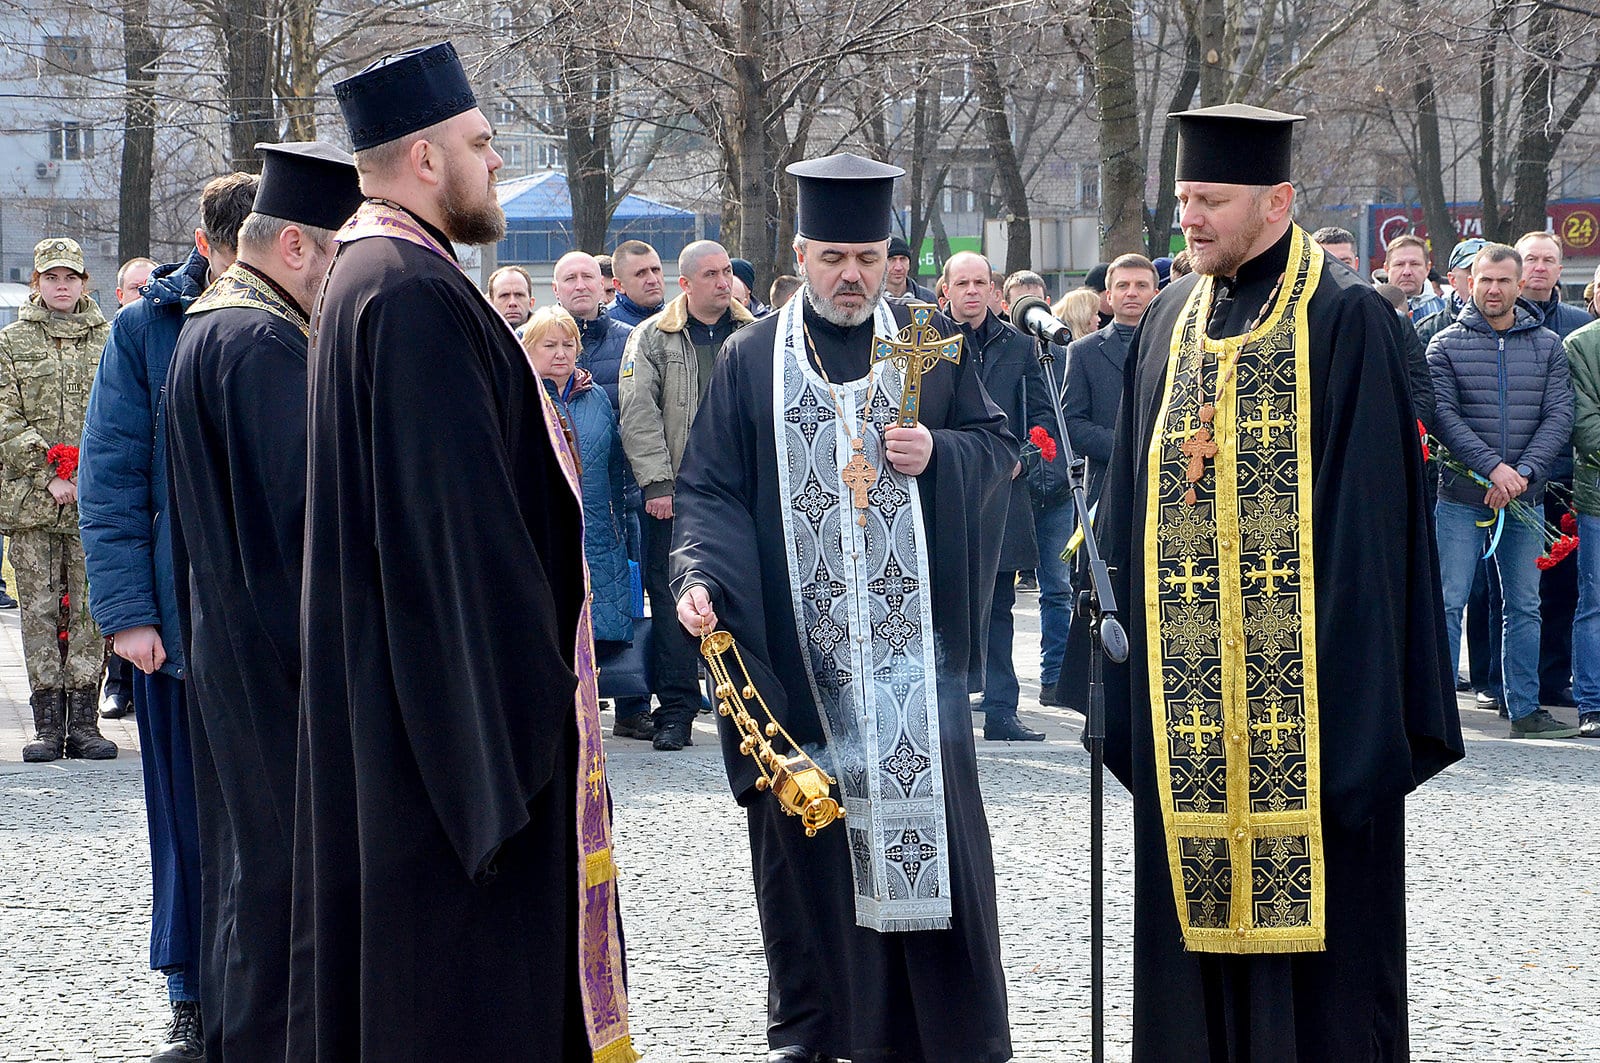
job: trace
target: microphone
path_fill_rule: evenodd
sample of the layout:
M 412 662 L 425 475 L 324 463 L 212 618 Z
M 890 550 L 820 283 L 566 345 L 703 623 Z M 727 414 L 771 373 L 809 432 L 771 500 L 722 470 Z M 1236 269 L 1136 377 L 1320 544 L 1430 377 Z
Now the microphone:
M 1070 344 L 1074 339 L 1070 327 L 1054 316 L 1047 301 L 1036 295 L 1027 295 L 1015 300 L 1010 309 L 1010 317 L 1012 324 L 1022 331 L 1045 341 L 1063 345 Z

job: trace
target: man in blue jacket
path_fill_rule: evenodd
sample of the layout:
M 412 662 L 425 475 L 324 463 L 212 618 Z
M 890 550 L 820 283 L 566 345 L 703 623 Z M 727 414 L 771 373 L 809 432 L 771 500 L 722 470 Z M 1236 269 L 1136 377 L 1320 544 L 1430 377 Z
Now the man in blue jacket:
M 141 299 L 116 316 L 93 385 L 82 439 L 79 472 L 80 525 L 90 585 L 90 610 L 101 631 L 112 638 L 114 651 L 137 667 L 134 689 L 154 877 L 150 966 L 166 974 L 173 1017 L 166 1041 L 152 1057 L 152 1063 L 203 1060 L 204 1052 L 199 1000 L 200 940 L 200 861 L 188 720 L 183 699 L 184 661 L 179 630 L 169 524 L 163 409 L 167 371 L 187 307 L 234 258 L 238 230 L 253 203 L 257 178 L 237 172 L 209 182 L 201 195 L 202 227 L 195 232 L 195 248 L 185 262 L 155 269 Z
M 1472 260 L 1471 299 L 1455 322 L 1439 332 L 1428 346 L 1428 357 L 1437 399 L 1434 430 L 1450 455 L 1441 479 L 1436 521 L 1450 660 L 1458 659 L 1462 617 L 1478 559 L 1484 552 L 1484 521 L 1493 521 L 1492 548 L 1503 596 L 1502 657 L 1505 697 L 1513 738 L 1567 738 L 1578 731 L 1556 720 L 1539 704 L 1540 609 L 1538 557 L 1544 549 L 1540 506 L 1551 470 L 1571 445 L 1573 396 L 1562 342 L 1531 306 L 1518 301 L 1522 278 L 1522 256 L 1512 247 L 1489 243 Z M 1506 511 L 1516 499 L 1532 508 L 1536 519 L 1527 522 Z M 1471 476 L 1450 469 L 1452 464 L 1467 466 Z

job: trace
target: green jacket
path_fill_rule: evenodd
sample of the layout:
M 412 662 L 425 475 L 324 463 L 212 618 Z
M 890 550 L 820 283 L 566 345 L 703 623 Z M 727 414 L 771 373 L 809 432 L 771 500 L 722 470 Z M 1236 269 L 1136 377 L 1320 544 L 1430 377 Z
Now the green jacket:
M 1575 403 L 1575 415 L 1573 431 L 1574 461 L 1574 504 L 1578 512 L 1591 516 L 1600 516 L 1600 320 L 1583 326 L 1570 333 L 1564 342 L 1569 364 Z
M 55 471 L 47 463 L 48 450 L 56 444 L 79 446 L 91 387 L 111 327 L 93 300 L 84 295 L 73 312 L 57 312 L 46 309 L 35 294 L 19 313 L 19 320 L 0 330 L 0 528 L 8 532 L 44 528 L 77 534 L 77 505 L 58 506 L 47 490 Z
M 671 495 L 699 400 L 699 362 L 688 334 L 687 294 L 681 294 L 658 313 L 633 329 L 624 350 L 619 378 L 621 433 L 626 456 L 645 500 Z M 750 323 L 755 318 L 735 299 L 729 305 L 738 328 Z

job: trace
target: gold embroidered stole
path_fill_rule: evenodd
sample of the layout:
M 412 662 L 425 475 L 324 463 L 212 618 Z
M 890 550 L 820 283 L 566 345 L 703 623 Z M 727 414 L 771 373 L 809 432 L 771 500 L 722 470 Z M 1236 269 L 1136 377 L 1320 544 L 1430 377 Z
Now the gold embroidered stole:
M 1323 251 L 1296 225 L 1279 297 L 1266 320 L 1248 334 L 1214 342 L 1204 334 L 1213 299 L 1213 278 L 1203 277 L 1191 294 L 1173 336 L 1161 409 L 1147 457 L 1148 483 L 1144 561 L 1151 705 L 1158 787 L 1178 918 L 1188 950 L 1235 954 L 1319 951 L 1324 947 L 1325 922 L 1312 523 L 1311 417 L 1308 309 L 1323 269 Z M 1196 437 L 1205 403 L 1214 402 L 1214 453 L 1196 484 L 1186 478 L 1196 448 L 1183 445 Z
M 233 263 L 186 309 L 186 315 L 194 315 L 222 308 L 243 308 L 260 310 L 277 316 L 295 325 L 303 335 L 309 337 L 310 329 L 309 322 L 299 309 L 288 302 L 269 284 L 253 272 L 238 263 Z

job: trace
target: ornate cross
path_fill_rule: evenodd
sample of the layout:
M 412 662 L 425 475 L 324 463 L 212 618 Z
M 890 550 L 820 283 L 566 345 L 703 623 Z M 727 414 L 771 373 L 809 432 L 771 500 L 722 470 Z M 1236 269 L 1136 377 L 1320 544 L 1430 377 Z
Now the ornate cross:
M 1168 574 L 1161 577 L 1171 588 L 1178 589 L 1185 601 L 1192 602 L 1197 597 L 1196 586 L 1209 586 L 1215 578 L 1208 574 L 1195 575 L 1194 570 L 1194 559 L 1184 558 L 1184 575 Z
M 1214 405 L 1208 402 L 1202 405 L 1199 410 L 1200 425 L 1196 427 L 1190 437 L 1182 443 L 1179 449 L 1189 459 L 1184 478 L 1190 485 L 1184 496 L 1185 502 L 1190 505 L 1196 504 L 1197 496 L 1194 486 L 1204 475 L 1206 460 L 1215 457 L 1219 452 L 1211 426 L 1216 413 Z
M 593 753 L 591 760 L 591 770 L 586 777 L 591 797 L 598 798 L 601 791 L 601 783 L 603 779 L 602 760 L 598 753 Z
M 1180 738 L 1188 741 L 1192 753 L 1197 756 L 1202 755 L 1207 740 L 1212 736 L 1220 734 L 1222 728 L 1218 725 L 1201 723 L 1204 714 L 1197 708 L 1192 708 L 1187 715 L 1188 722 L 1179 724 L 1172 729 Z
M 1289 427 L 1292 421 L 1272 415 L 1273 406 L 1271 395 L 1265 395 L 1260 399 L 1253 419 L 1246 419 L 1239 422 L 1242 428 L 1256 433 L 1262 446 L 1266 446 L 1269 441 L 1269 436 L 1276 429 Z
M 1269 707 L 1270 717 L 1266 720 L 1257 721 L 1250 724 L 1253 732 L 1268 735 L 1268 744 L 1273 751 L 1280 749 L 1284 741 L 1283 735 L 1297 730 L 1298 726 L 1294 721 L 1282 719 L 1282 703 L 1276 699 L 1271 702 Z
M 1262 567 L 1247 571 L 1243 574 L 1247 578 L 1264 582 L 1263 595 L 1272 599 L 1276 594 L 1278 580 L 1284 580 L 1294 575 L 1294 570 L 1276 566 L 1276 551 L 1268 550 L 1261 554 L 1265 561 Z
M 858 448 L 840 474 L 842 481 L 851 491 L 853 508 L 864 511 L 868 506 L 867 492 L 877 478 L 877 469 L 865 459 Z M 858 524 L 865 525 L 865 513 L 858 515 Z M 859 447 L 858 441 L 852 445 Z
M 900 331 L 895 339 L 875 338 L 872 358 L 873 364 L 893 360 L 902 371 L 904 387 L 897 423 L 899 427 L 914 427 L 918 421 L 921 379 L 924 373 L 931 371 L 942 361 L 959 363 L 963 344 L 962 335 L 946 337 L 939 334 L 929 322 L 938 308 L 932 304 L 914 303 L 910 305 L 911 322 Z

